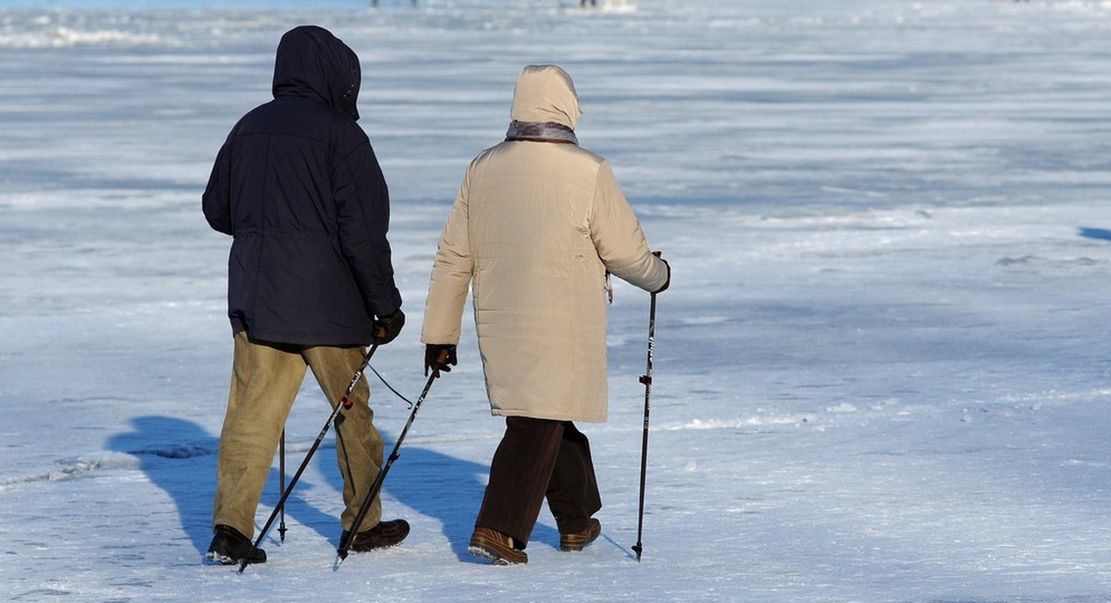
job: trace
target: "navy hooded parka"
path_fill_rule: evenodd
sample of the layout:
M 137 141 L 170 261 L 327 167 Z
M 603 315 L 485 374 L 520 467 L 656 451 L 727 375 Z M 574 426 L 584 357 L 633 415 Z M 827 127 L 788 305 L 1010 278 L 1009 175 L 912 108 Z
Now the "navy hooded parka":
M 394 283 L 388 238 L 389 203 L 387 186 L 368 138 L 356 122 L 360 69 L 356 53 L 325 29 L 304 25 L 286 33 L 278 46 L 273 84 L 274 100 L 249 112 L 235 125 L 218 155 L 203 198 L 203 213 L 213 229 L 234 237 L 229 259 L 228 310 L 234 333 L 245 329 L 252 340 L 305 345 L 368 345 L 373 339 L 373 317 L 390 315 L 401 307 L 400 295 Z

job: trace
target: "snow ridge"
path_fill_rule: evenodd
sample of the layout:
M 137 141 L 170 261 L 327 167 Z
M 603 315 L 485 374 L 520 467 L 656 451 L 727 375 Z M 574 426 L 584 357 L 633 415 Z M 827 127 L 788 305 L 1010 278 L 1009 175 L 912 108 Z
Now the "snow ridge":
M 102 469 L 138 469 L 139 461 L 132 456 L 124 453 L 107 452 L 93 457 L 81 457 L 68 464 L 45 472 L 27 475 L 8 477 L 0 479 L 0 493 L 5 493 L 19 486 L 45 481 L 52 482 L 60 481 L 84 476 Z

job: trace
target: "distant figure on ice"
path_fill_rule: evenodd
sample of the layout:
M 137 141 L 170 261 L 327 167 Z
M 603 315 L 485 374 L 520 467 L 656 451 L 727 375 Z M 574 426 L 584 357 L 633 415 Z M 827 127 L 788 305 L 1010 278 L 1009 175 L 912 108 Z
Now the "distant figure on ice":
M 622 194 L 606 160 L 579 147 L 574 129 L 581 111 L 570 75 L 555 65 L 525 67 L 516 85 L 506 141 L 480 153 L 470 164 L 440 240 L 432 271 L 422 335 L 426 347 L 425 370 L 448 370 L 455 364 L 465 298 L 473 280 L 473 306 L 488 395 L 494 415 L 506 416 L 506 432 L 492 460 L 489 481 L 468 550 L 500 564 L 527 563 L 525 549 L 545 496 L 558 525 L 561 551 L 580 550 L 600 536 L 600 522 L 592 517 L 601 506 L 588 440 L 571 421 L 603 422 L 607 415 L 605 291 L 607 271 L 647 291 L 664 291 L 670 282 L 669 265 L 650 252 L 633 211 Z
M 338 402 L 364 357 L 364 345 L 392 342 L 404 324 L 400 295 L 395 285 L 388 239 L 389 205 L 387 185 L 366 134 L 356 123 L 361 64 L 353 51 L 325 29 L 303 25 L 287 32 L 278 45 L 273 83 L 274 100 L 247 113 L 234 127 L 218 154 L 203 199 L 203 213 L 214 230 L 233 236 L 229 264 L 228 312 L 234 334 L 233 378 L 220 443 L 213 517 L 215 534 L 206 556 L 212 560 L 228 564 L 241 562 L 250 553 L 255 514 L 284 423 L 308 367 L 333 405 Z M 364 380 L 353 394 L 354 406 L 336 418 L 337 458 L 344 483 L 342 525 L 348 531 L 383 461 L 383 441 L 372 423 L 368 387 Z M 404 520 L 380 522 L 380 501 L 375 501 L 350 550 L 363 551 L 400 543 L 410 528 Z M 267 556 L 259 549 L 247 562 L 263 563 Z
M 590 6 L 595 7 L 597 6 L 597 0 L 581 0 L 580 5 L 582 7 L 586 7 L 589 1 Z

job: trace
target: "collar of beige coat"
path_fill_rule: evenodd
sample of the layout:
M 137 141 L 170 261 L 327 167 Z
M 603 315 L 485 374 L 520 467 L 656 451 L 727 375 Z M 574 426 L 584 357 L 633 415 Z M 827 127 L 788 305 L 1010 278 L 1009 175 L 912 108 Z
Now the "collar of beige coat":
M 560 124 L 574 130 L 581 113 L 579 101 L 570 75 L 557 65 L 530 65 L 523 68 L 516 85 L 511 110 L 511 119 L 520 122 L 542 123 L 551 122 Z
M 512 121 L 506 135 L 506 141 L 526 141 L 560 143 L 577 145 L 578 141 L 574 131 L 566 126 L 552 122 L 541 123 Z

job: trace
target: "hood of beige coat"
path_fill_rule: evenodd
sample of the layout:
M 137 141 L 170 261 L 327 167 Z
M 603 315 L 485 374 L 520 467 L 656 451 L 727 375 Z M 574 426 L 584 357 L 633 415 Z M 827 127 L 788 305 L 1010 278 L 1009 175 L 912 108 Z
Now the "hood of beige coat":
M 581 114 L 580 104 L 571 77 L 560 67 L 553 65 L 529 65 L 524 68 L 516 84 L 510 118 L 516 121 L 545 123 L 554 122 L 574 129 Z

